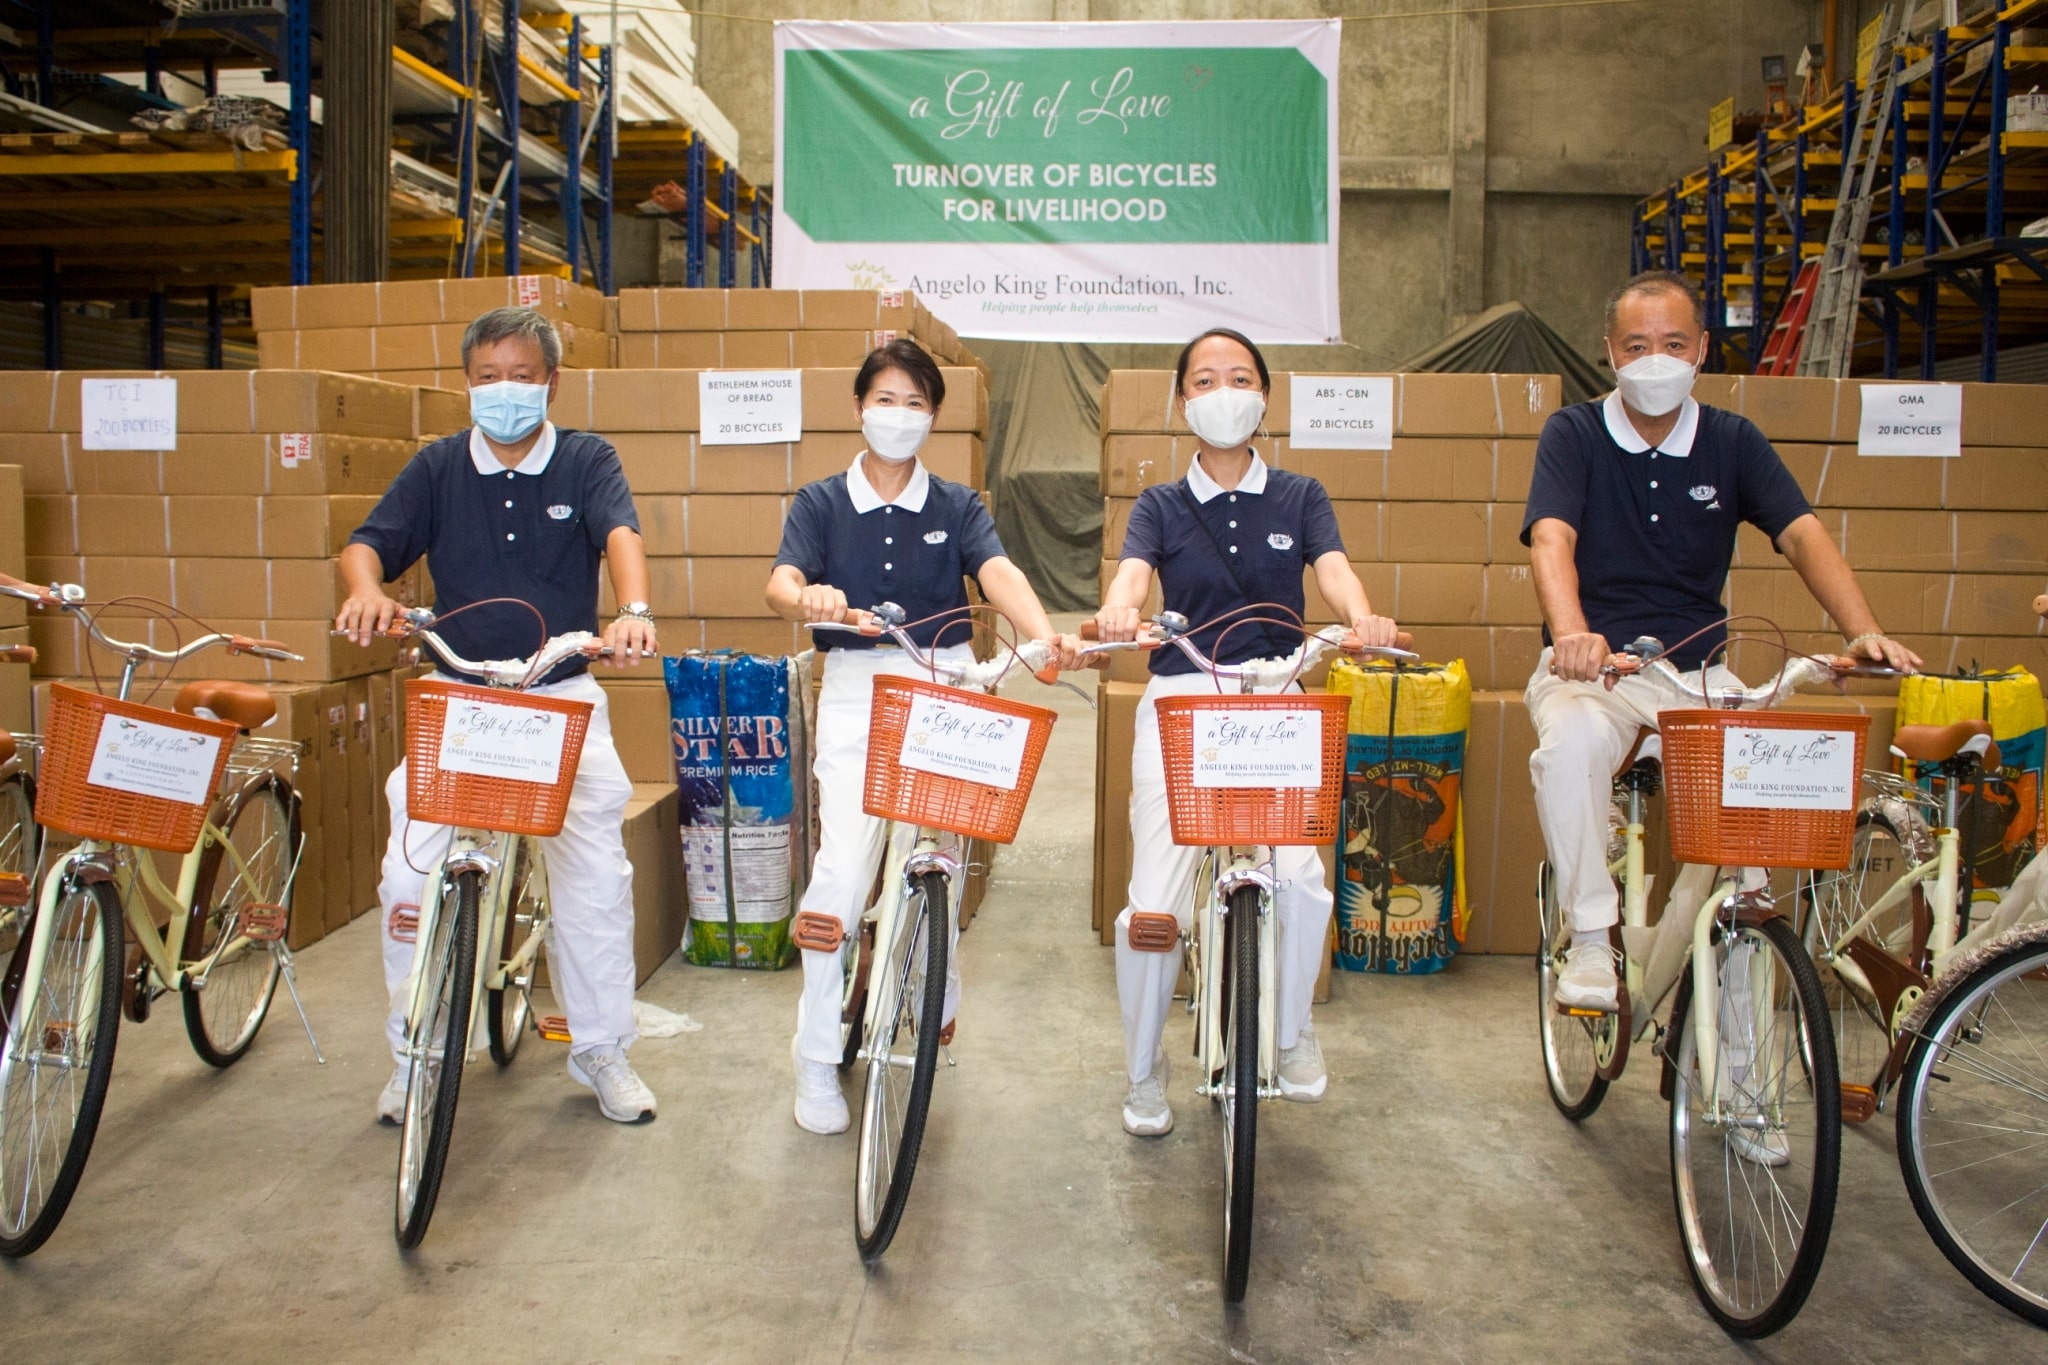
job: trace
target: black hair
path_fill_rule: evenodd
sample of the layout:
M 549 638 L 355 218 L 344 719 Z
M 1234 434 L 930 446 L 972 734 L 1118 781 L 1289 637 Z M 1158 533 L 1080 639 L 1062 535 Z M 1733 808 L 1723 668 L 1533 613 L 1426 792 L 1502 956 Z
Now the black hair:
M 1703 298 L 1687 277 L 1680 273 L 1664 270 L 1649 270 L 1636 275 L 1614 291 L 1607 300 L 1605 311 L 1606 334 L 1611 337 L 1617 327 L 1619 306 L 1623 299 L 1633 294 L 1660 292 L 1674 293 L 1682 296 L 1691 305 L 1697 325 L 1704 328 L 1706 324 L 1706 311 Z
M 1179 354 L 1175 370 L 1175 393 L 1182 393 L 1192 351 L 1203 341 L 1217 337 L 1229 339 L 1244 347 L 1252 357 L 1260 382 L 1261 389 L 1270 393 L 1271 386 L 1268 366 L 1258 347 L 1247 337 L 1234 329 L 1219 327 L 1208 330 L 1189 341 Z
M 876 377 L 890 368 L 899 369 L 907 373 L 935 412 L 943 405 L 945 385 L 941 371 L 925 350 L 912 340 L 900 337 L 870 351 L 854 380 L 855 400 L 863 402 Z

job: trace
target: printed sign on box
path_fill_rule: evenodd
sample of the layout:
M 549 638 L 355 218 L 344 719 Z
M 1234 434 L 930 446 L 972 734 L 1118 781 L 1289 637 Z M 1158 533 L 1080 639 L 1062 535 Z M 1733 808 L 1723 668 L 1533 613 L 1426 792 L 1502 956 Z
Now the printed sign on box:
M 1323 781 L 1323 712 L 1316 710 L 1231 709 L 1197 710 L 1194 721 L 1192 780 L 1196 788 L 1319 788 Z
M 705 445 L 777 444 L 798 441 L 802 435 L 802 372 L 798 370 L 771 370 L 767 371 L 704 371 L 699 374 L 701 427 L 700 442 Z
M 1291 388 L 1291 445 L 1295 449 L 1391 450 L 1394 427 L 1393 406 L 1394 379 L 1390 376 L 1295 375 Z
M 1957 457 L 1961 450 L 1962 385 L 1920 383 L 1916 384 L 1866 384 L 1861 387 L 1861 408 L 1857 449 L 1859 455 Z
M 448 703 L 437 762 L 443 771 L 548 784 L 558 781 L 566 738 L 566 717 L 556 712 L 503 703 L 451 698 Z
M 1019 782 L 1030 729 L 1028 720 L 921 693 L 913 697 L 898 762 L 906 768 L 1012 790 Z
M 1856 739 L 1854 731 L 1765 729 L 1751 730 L 1736 728 L 1724 732 L 1721 804 L 1727 808 L 1844 811 L 1855 807 L 1859 775 L 1855 763 Z
M 89 785 L 188 804 L 203 804 L 211 799 L 214 772 L 221 742 L 220 737 L 110 714 L 102 722 L 87 780 Z
M 88 450 L 175 450 L 177 446 L 177 381 L 173 379 L 87 379 L 81 380 L 82 448 Z

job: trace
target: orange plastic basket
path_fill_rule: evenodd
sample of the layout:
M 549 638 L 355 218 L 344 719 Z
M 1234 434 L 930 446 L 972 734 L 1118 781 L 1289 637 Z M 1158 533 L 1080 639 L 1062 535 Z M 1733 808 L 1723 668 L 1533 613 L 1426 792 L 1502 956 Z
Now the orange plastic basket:
M 1345 694 L 1287 693 L 1252 695 L 1221 694 L 1162 697 L 1156 701 L 1173 838 L 1176 844 L 1203 847 L 1238 844 L 1313 845 L 1334 841 L 1338 831 L 1351 698 Z M 1312 711 L 1321 712 L 1322 782 L 1317 788 L 1231 787 L 1196 786 L 1194 771 L 1194 736 L 1198 713 L 1217 710 Z
M 1722 805 L 1724 739 L 1730 731 L 1821 730 L 1853 732 L 1853 771 L 1860 782 L 1870 717 L 1862 714 L 1693 709 L 1664 711 L 1659 715 L 1667 809 L 1673 855 L 1681 863 L 1721 867 L 1847 868 L 1851 855 L 1856 814 L 1853 787 L 1847 809 L 1831 810 L 1726 807 Z
M 932 827 L 1005 844 L 1014 842 L 1056 715 L 1049 709 L 979 692 L 893 675 L 880 675 L 874 678 L 862 808 L 871 815 L 912 825 Z M 914 701 L 920 696 L 942 700 L 1004 721 L 1028 726 L 1016 785 L 1011 788 L 904 766 L 901 761 Z
M 34 815 L 42 826 L 80 837 L 183 854 L 195 848 L 239 732 L 234 724 L 202 719 L 54 683 L 50 687 Z M 88 778 L 101 744 L 104 725 L 137 721 L 220 740 L 205 801 L 192 803 L 91 784 Z
M 421 678 L 406 681 L 406 749 L 408 805 L 411 818 L 430 823 L 544 837 L 557 835 L 563 824 L 593 703 Z M 447 771 L 440 767 L 440 752 L 450 702 L 478 701 L 553 713 L 563 717 L 566 725 L 557 779 L 548 782 Z

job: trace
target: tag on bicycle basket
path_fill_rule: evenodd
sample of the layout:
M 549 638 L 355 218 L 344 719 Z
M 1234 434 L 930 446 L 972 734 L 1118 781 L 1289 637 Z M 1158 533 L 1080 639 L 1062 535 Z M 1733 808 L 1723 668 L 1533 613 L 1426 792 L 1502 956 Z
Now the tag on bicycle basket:
M 447 706 L 437 763 L 443 771 L 539 783 L 557 782 L 565 746 L 567 717 L 559 713 L 507 703 L 450 697 Z
M 189 730 L 111 714 L 104 716 L 86 780 L 90 785 L 137 795 L 198 805 L 210 801 L 221 741 L 218 736 L 199 734 Z
M 1204 709 L 1195 712 L 1192 751 L 1192 785 L 1198 788 L 1317 788 L 1323 784 L 1322 713 L 1316 710 Z
M 1858 788 L 1855 732 L 1820 729 L 1747 729 L 1733 725 L 1723 733 L 1721 804 L 1729 808 L 1846 811 L 1855 807 Z
M 898 762 L 906 768 L 1014 791 L 1020 779 L 1030 728 L 1028 720 L 921 693 L 913 696 Z

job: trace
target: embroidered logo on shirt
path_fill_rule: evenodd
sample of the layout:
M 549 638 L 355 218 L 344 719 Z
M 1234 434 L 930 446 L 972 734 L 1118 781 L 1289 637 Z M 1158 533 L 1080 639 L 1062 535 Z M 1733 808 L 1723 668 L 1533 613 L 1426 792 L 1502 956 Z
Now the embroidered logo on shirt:
M 558 504 L 547 508 L 548 516 L 558 521 L 565 520 L 571 517 L 574 509 L 570 506 Z
M 1714 486 L 1705 484 L 1692 487 L 1689 491 L 1690 496 L 1697 502 L 1710 502 L 1715 499 L 1717 491 Z
M 1269 535 L 1267 539 L 1269 546 L 1277 551 L 1288 551 L 1294 546 L 1294 540 L 1290 535 L 1275 532 Z
M 926 533 L 923 538 L 925 543 L 932 545 L 939 545 L 945 543 L 949 534 L 943 530 L 936 530 Z

